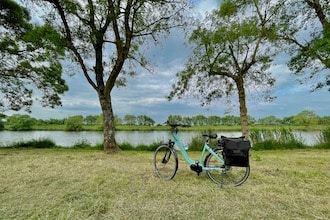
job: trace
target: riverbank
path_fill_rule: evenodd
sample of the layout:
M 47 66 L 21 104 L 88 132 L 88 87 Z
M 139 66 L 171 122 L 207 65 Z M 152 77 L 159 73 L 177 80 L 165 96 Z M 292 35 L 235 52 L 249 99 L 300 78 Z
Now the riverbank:
M 328 181 L 330 177 L 330 150 L 284 150 L 251 152 L 251 174 L 248 180 L 241 186 L 234 188 L 221 188 L 209 180 L 205 172 L 198 176 L 180 159 L 178 173 L 172 181 L 163 181 L 155 177 L 152 162 L 153 152 L 121 151 L 112 155 L 108 155 L 100 151 L 94 151 L 71 149 L 0 149 L 0 158 L 1 162 L 0 173 L 1 178 L 0 193 L 0 219 L 193 219 L 279 219 L 327 219 L 330 214 L 329 206 L 330 188 Z M 192 151 L 191 158 L 198 158 L 198 154 Z
M 55 131 L 0 131 L 0 147 L 17 148 L 33 147 L 38 148 L 69 147 L 78 148 L 99 148 L 103 142 L 103 133 L 100 131 L 83 131 L 77 132 Z M 330 144 L 330 129 L 325 132 L 307 132 L 303 131 L 299 132 L 286 130 L 252 131 L 251 136 L 253 143 L 254 149 L 273 149 L 314 147 L 317 148 L 326 143 Z M 132 149 L 153 150 L 162 143 L 166 143 L 171 137 L 171 131 L 116 131 L 116 141 L 121 149 Z M 190 150 L 200 150 L 206 139 L 201 135 L 204 133 L 209 133 L 209 131 L 180 131 L 180 136 L 184 142 L 188 145 Z M 241 132 L 229 132 L 222 131 L 216 132 L 219 136 L 236 137 L 241 136 Z M 217 140 L 212 140 L 210 143 L 211 146 L 217 146 Z
M 283 129 L 297 131 L 320 131 L 324 130 L 330 126 L 322 125 L 305 126 L 301 125 L 297 126 L 287 125 L 250 125 L 249 127 L 250 131 L 263 130 L 274 130 Z M 237 125 L 237 126 L 229 126 L 223 125 L 211 126 L 202 126 L 180 127 L 180 131 L 241 131 L 241 126 Z M 166 131 L 170 130 L 170 127 L 165 125 L 148 126 L 138 125 L 116 125 L 115 129 L 118 131 Z M 34 125 L 30 130 L 49 131 L 65 131 L 65 125 Z M 82 131 L 102 131 L 102 128 L 100 126 L 92 125 L 83 125 Z

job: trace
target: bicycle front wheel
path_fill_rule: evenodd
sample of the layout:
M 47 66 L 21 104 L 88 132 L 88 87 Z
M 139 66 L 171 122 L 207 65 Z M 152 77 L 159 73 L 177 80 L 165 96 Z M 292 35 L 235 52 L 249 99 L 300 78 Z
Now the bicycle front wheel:
M 211 154 L 209 154 L 205 159 L 205 166 L 211 168 L 217 168 L 215 169 L 211 169 L 206 171 L 210 179 L 214 182 L 222 186 L 238 186 L 242 184 L 246 181 L 249 176 L 250 172 L 250 167 L 244 167 L 228 166 L 224 165 L 223 161 L 220 161 Z M 222 151 L 221 149 L 217 149 L 213 151 L 219 156 L 222 157 Z
M 172 180 L 175 175 L 177 171 L 178 167 L 178 158 L 176 153 L 174 149 L 169 147 L 169 146 L 165 144 L 160 146 L 155 150 L 153 162 L 155 170 L 156 175 L 160 178 L 164 179 L 165 180 Z

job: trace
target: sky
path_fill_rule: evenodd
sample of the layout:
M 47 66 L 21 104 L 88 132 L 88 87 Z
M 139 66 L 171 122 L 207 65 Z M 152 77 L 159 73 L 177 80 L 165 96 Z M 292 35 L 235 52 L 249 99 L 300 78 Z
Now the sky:
M 173 84 L 177 79 L 175 75 L 178 71 L 182 70 L 187 59 L 191 53 L 188 47 L 184 45 L 186 40 L 184 34 L 178 31 L 174 31 L 171 35 L 158 46 L 150 45 L 146 55 L 153 66 L 153 74 L 143 69 L 134 77 L 128 79 L 127 86 L 122 88 L 115 88 L 111 94 L 114 113 L 122 118 L 126 115 L 147 115 L 159 123 L 166 122 L 168 115 L 192 116 L 201 114 L 206 116 L 215 115 L 222 117 L 226 114 L 238 116 L 239 112 L 238 100 L 235 96 L 231 98 L 231 105 L 224 100 L 219 100 L 213 101 L 211 105 L 203 107 L 200 104 L 200 100 L 190 98 L 186 98 L 179 100 L 168 101 L 166 97 L 170 92 Z M 300 85 L 295 79 L 286 66 L 287 56 L 277 57 L 277 65 L 271 67 L 272 72 L 276 78 L 276 85 L 272 94 L 278 98 L 271 102 L 265 102 L 247 97 L 247 102 L 248 114 L 257 119 L 271 115 L 281 118 L 294 115 L 304 110 L 314 111 L 319 116 L 330 116 L 330 93 L 326 88 L 312 93 L 310 91 L 310 85 Z M 77 115 L 99 115 L 101 111 L 96 92 L 92 88 L 81 74 L 78 73 L 73 76 L 63 75 L 69 87 L 69 91 L 62 96 L 62 106 L 53 109 L 49 108 L 42 108 L 36 101 L 32 109 L 30 116 L 38 119 L 61 118 Z M 205 12 L 209 11 L 219 6 L 219 0 L 197 0 L 195 9 L 196 16 L 203 16 Z M 8 115 L 14 114 L 16 112 L 4 112 Z M 26 112 L 18 112 L 22 115 Z M 324 74 L 329 74 L 328 70 Z

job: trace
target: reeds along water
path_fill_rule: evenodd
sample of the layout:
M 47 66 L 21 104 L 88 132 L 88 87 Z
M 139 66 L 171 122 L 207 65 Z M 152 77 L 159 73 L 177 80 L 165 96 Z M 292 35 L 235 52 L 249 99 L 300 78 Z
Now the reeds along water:
M 258 143 L 266 141 L 272 141 L 280 143 L 303 142 L 302 141 L 302 137 L 298 137 L 294 134 L 292 130 L 288 129 L 275 129 L 271 130 L 260 130 L 252 131 L 250 135 L 251 135 L 251 139 L 253 140 L 253 143 Z
M 324 130 L 323 130 L 321 134 L 322 134 L 321 141 L 321 142 L 325 143 L 330 144 L 330 127 L 328 128 Z
M 308 147 L 307 145 L 303 144 L 304 142 L 303 137 L 300 135 L 295 134 L 291 129 L 275 129 L 271 130 L 260 130 L 252 131 L 251 134 L 251 138 L 253 142 L 253 149 L 257 150 L 270 149 L 287 149 L 300 148 L 304 148 Z

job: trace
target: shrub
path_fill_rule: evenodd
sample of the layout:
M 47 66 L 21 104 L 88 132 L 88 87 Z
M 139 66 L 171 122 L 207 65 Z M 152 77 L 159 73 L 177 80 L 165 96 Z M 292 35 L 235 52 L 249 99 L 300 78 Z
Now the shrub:
M 6 126 L 8 130 L 15 131 L 20 131 L 31 130 L 33 122 L 33 120 L 30 116 L 26 115 L 20 115 L 16 114 L 14 115 L 9 117 L 6 123 Z
M 25 142 L 18 142 L 13 144 L 9 146 L 6 147 L 11 148 L 55 148 L 56 146 L 55 142 L 49 139 L 41 139 L 37 140 L 33 140 Z
M 65 130 L 68 131 L 81 131 L 83 128 L 83 117 L 81 116 L 74 116 L 67 118 L 65 121 Z
M 91 144 L 85 140 L 81 140 L 81 141 L 75 143 L 72 147 L 73 148 L 81 149 L 86 148 L 90 148 L 91 146 Z

